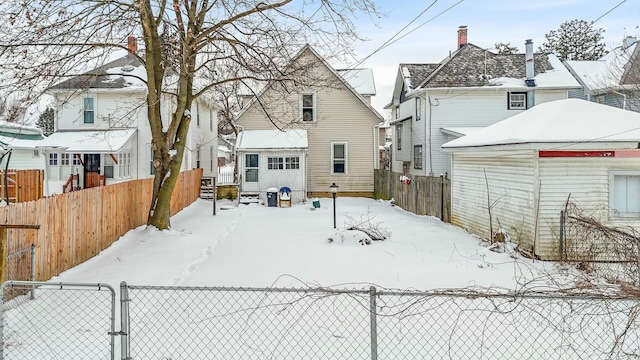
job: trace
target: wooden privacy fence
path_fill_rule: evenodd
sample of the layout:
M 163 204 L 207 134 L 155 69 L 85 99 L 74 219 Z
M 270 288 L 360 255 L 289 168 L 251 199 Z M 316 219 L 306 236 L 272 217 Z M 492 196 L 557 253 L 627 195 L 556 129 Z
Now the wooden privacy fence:
M 426 215 L 435 216 L 446 222 L 450 222 L 451 209 L 450 180 L 445 176 L 435 177 L 419 176 L 407 175 L 409 182 L 400 180 L 402 174 L 386 170 L 376 169 L 374 175 L 374 197 L 377 199 L 383 199 L 388 200 L 393 198 L 396 205 L 406 210 L 419 215 Z
M 19 202 L 23 202 L 41 199 L 44 193 L 44 170 L 13 170 L 9 169 L 6 173 L 6 179 L 4 170 L 0 170 L 0 200 L 6 201 L 7 197 L 7 189 L 8 191 L 9 203 Z
M 43 281 L 85 261 L 109 246 L 128 231 L 146 223 L 151 200 L 153 179 L 142 179 L 124 182 L 62 194 L 24 203 L 16 203 L 0 208 L 0 224 L 38 224 L 41 228 L 36 232 L 27 232 L 8 229 L 8 238 L 7 251 L 11 253 L 34 244 L 36 248 L 35 275 L 36 281 Z M 180 173 L 171 201 L 171 215 L 175 214 L 198 199 L 202 168 Z

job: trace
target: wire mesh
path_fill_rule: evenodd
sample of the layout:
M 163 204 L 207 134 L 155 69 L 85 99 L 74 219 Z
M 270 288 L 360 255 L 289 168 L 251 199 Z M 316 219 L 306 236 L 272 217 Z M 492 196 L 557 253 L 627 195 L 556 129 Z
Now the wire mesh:
M 114 306 L 115 292 L 107 285 L 19 282 L 9 281 L 2 285 L 3 294 L 9 291 L 28 292 L 35 286 L 33 299 L 28 295 L 18 296 L 12 299 L 3 298 L 2 317 L 2 349 L 0 359 L 113 359 Z
M 35 253 L 35 246 L 31 245 L 30 247 L 22 249 L 7 255 L 6 259 L 5 278 L 7 280 L 30 281 L 34 281 L 34 267 L 33 265 Z M 19 295 L 22 295 L 26 293 L 25 289 L 20 289 L 14 287 L 10 288 L 7 288 L 4 295 L 6 299 L 9 299 Z
M 595 297 L 515 294 L 511 295 L 490 292 L 452 291 L 423 293 L 373 291 L 373 297 L 366 291 L 334 291 L 326 289 L 265 289 L 142 287 L 131 286 L 128 291 L 130 358 L 187 359 L 197 358 L 218 359 L 508 359 L 518 358 L 539 359 L 619 359 L 640 357 L 640 345 L 637 297 L 611 298 L 603 295 Z

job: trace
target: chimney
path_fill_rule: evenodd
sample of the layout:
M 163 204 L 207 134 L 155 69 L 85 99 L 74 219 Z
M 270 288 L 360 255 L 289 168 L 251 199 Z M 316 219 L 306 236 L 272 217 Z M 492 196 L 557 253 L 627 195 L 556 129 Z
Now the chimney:
M 467 26 L 459 26 L 458 31 L 458 48 L 460 48 L 464 45 L 467 44 Z
M 137 41 L 136 37 L 132 36 L 129 36 L 128 39 L 127 48 L 129 52 L 133 54 L 137 52 L 138 48 L 137 47 Z
M 525 41 L 525 61 L 526 59 L 525 68 L 526 79 L 525 81 L 527 86 L 535 86 L 534 75 L 535 77 L 534 70 L 534 61 L 533 46 L 533 42 L 530 38 Z

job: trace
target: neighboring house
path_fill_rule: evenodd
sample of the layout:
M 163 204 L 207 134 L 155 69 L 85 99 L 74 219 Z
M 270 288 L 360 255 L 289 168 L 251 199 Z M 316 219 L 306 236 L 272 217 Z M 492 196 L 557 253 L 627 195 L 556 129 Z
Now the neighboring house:
M 0 152 L 2 156 L 2 161 L 0 165 L 2 169 L 28 170 L 33 169 L 43 170 L 45 167 L 45 159 L 38 147 L 39 143 L 44 137 L 42 131 L 38 128 L 5 122 L 0 122 Z M 10 150 L 10 155 L 6 153 Z
M 584 99 L 633 111 L 640 112 L 640 47 L 636 38 L 628 35 L 620 46 L 615 48 L 598 60 L 590 61 L 565 61 L 566 65 L 583 87 L 583 90 L 570 92 L 570 97 Z
M 549 101 L 568 98 L 568 90 L 580 89 L 580 85 L 562 63 L 553 55 L 533 54 L 533 43 L 528 39 L 526 43 L 526 54 L 496 54 L 467 42 L 467 27 L 459 27 L 458 32 L 458 49 L 438 64 L 400 64 L 398 70 L 391 103 L 385 107 L 392 110 L 391 126 L 393 131 L 392 166 L 393 171 L 417 175 L 438 175 L 450 171 L 450 156 L 441 150 L 441 145 L 460 136 L 510 117 L 534 106 Z
M 562 249 L 560 242 L 560 215 L 569 197 L 595 219 L 603 219 L 605 225 L 628 226 L 640 231 L 640 114 L 579 99 L 565 99 L 537 105 L 531 109 L 471 134 L 444 144 L 444 148 L 452 158 L 451 191 L 451 215 L 452 223 L 486 238 L 490 238 L 489 208 L 492 216 L 493 232 L 503 228 L 520 247 L 543 259 L 559 259 Z
M 60 184 L 70 179 L 72 175 L 79 175 L 79 188 L 91 187 L 106 183 L 153 177 L 154 171 L 152 164 L 151 133 L 147 117 L 146 100 L 146 72 L 143 66 L 132 53 L 137 51 L 135 38 L 130 38 L 129 53 L 123 53 L 121 57 L 83 75 L 77 76 L 60 83 L 49 90 L 59 104 L 55 119 L 55 131 L 40 144 L 47 158 L 47 179 L 52 182 L 48 193 L 58 193 L 62 191 Z M 194 101 L 191 111 L 192 116 L 182 169 L 203 168 L 203 176 L 214 176 L 217 172 L 217 118 L 212 103 L 201 97 Z M 171 95 L 166 95 L 162 114 L 163 122 L 170 120 L 174 102 Z
M 353 196 L 373 196 L 373 170 L 378 162 L 378 144 L 374 138 L 374 127 L 382 121 L 382 117 L 371 107 L 370 98 L 376 93 L 372 73 L 368 68 L 345 71 L 336 71 L 312 48 L 306 45 L 292 60 L 289 66 L 295 64 L 311 71 L 325 83 L 312 86 L 303 86 L 292 82 L 285 95 L 274 89 L 282 84 L 267 86 L 245 109 L 237 118 L 237 123 L 244 132 L 255 130 L 303 130 L 307 133 L 308 148 L 306 159 L 300 159 L 300 170 L 304 172 L 305 183 L 303 189 L 308 197 L 329 195 L 332 183 L 338 184 L 340 195 Z M 266 189 L 261 177 L 275 178 L 269 172 L 280 172 L 284 169 L 268 169 L 269 157 L 286 158 L 288 149 L 281 149 L 281 155 L 255 153 L 237 157 L 241 192 L 258 194 L 264 200 L 266 196 Z M 279 188 L 285 186 L 291 187 L 286 178 L 282 178 L 282 183 L 270 185 Z M 263 109 L 264 103 L 270 107 L 269 113 Z M 301 201 L 294 194 L 293 202 Z

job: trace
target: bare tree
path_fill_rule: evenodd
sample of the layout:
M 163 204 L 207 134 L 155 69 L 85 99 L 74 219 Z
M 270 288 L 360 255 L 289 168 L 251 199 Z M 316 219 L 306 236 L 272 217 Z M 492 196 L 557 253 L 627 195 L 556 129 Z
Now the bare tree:
M 506 43 L 498 42 L 500 43 L 495 43 L 495 48 L 498 54 L 516 54 L 520 51 L 519 50 L 517 46 L 512 46 L 511 43 Z
M 562 23 L 558 30 L 553 30 L 545 35 L 546 40 L 540 48 L 539 46 L 539 51 L 545 53 L 553 53 L 563 60 L 596 60 L 606 53 L 603 39 L 603 35 L 604 30 L 600 28 L 594 28 L 592 24 L 586 21 L 576 19 Z
M 255 93 L 267 83 L 298 83 L 313 80 L 311 66 L 284 66 L 306 42 L 323 49 L 327 58 L 351 54 L 350 45 L 357 37 L 354 20 L 361 14 L 370 15 L 377 14 L 372 0 L 172 0 L 61 0 L 57 1 L 37 0 L 26 2 L 10 0 L 0 7 L 0 18 L 6 25 L 0 31 L 0 74 L 1 91 L 11 92 L 14 97 L 30 98 L 65 78 L 83 73 L 88 66 L 104 60 L 107 49 L 126 49 L 125 38 L 133 34 L 142 35 L 145 51 L 138 59 L 146 68 L 147 97 L 145 106 L 152 134 L 153 164 L 155 171 L 152 202 L 149 211 L 148 223 L 164 230 L 169 226 L 170 199 L 181 167 L 190 120 L 189 108 L 195 99 L 224 84 L 241 82 Z M 163 128 L 161 109 L 165 94 L 171 94 L 174 108 L 168 127 Z

